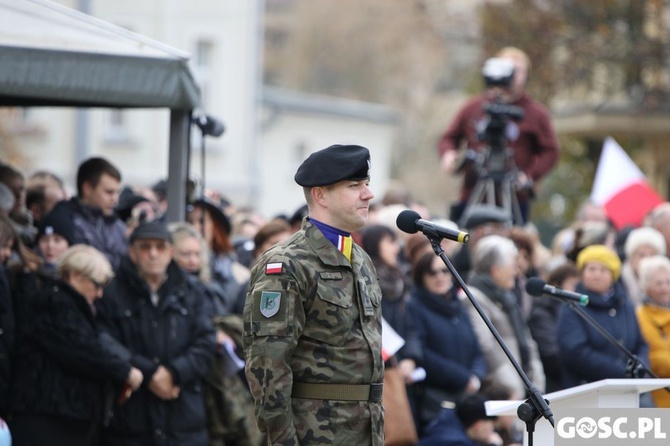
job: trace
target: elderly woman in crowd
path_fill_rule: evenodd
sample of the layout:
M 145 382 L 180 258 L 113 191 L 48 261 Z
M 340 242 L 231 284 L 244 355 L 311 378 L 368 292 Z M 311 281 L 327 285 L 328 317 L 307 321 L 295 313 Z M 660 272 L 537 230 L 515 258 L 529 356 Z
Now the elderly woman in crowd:
M 141 371 L 131 366 L 129 362 L 113 355 L 100 345 L 94 317 L 93 302 L 102 297 L 102 289 L 113 275 L 111 267 L 105 256 L 90 246 L 76 244 L 63 254 L 58 264 L 58 279 L 51 287 L 45 288 L 32 304 L 32 318 L 19 328 L 16 353 L 14 359 L 14 379 L 11 391 L 10 411 L 12 415 L 10 426 L 15 446 L 44 444 L 73 446 L 93 444 L 97 428 L 105 415 L 105 392 L 108 383 L 116 384 L 116 393 L 126 397 L 141 385 L 143 378 Z M 118 391 L 126 384 L 123 392 Z
M 491 321 L 512 353 L 537 389 L 541 391 L 545 390 L 545 377 L 537 346 L 524 319 L 519 301 L 520 297 L 515 283 L 519 272 L 518 250 L 510 239 L 497 235 L 489 235 L 479 241 L 473 257 L 473 274 L 469 281 L 471 292 Z M 508 386 L 512 390 L 514 398 L 523 398 L 527 392 L 517 372 L 472 304 L 468 301 L 468 308 L 472 322 L 487 363 L 489 380 L 498 381 Z
M 649 358 L 651 370 L 662 378 L 670 378 L 670 259 L 662 255 L 656 255 L 641 260 L 639 266 L 640 285 L 645 295 L 642 304 L 637 311 L 637 316 L 641 332 L 649 347 Z M 664 389 L 660 389 L 651 393 L 656 407 L 670 407 L 670 394 Z
M 589 304 L 582 309 L 610 334 L 621 341 L 624 346 L 643 361 L 647 362 L 647 346 L 640 332 L 633 304 L 630 301 L 622 284 L 618 280 L 621 269 L 620 259 L 612 249 L 604 245 L 591 245 L 582 250 L 578 255 L 576 264 L 580 274 L 580 280 L 575 289 L 577 293 L 589 295 Z M 622 378 L 629 377 L 628 357 L 572 309 L 564 305 L 560 312 L 556 328 L 559 347 L 565 369 L 563 387 L 570 387 L 607 378 Z
M 647 257 L 655 255 L 666 255 L 666 247 L 665 240 L 662 234 L 656 230 L 650 227 L 640 227 L 632 230 L 626 239 L 624 250 L 626 257 L 621 270 L 621 278 L 631 302 L 637 307 L 642 304 L 645 293 L 639 284 L 640 279 L 639 266 L 641 260 Z
M 477 392 L 486 373 L 486 365 L 465 307 L 457 297 L 449 271 L 440 258 L 434 254 L 426 253 L 415 263 L 412 274 L 415 287 L 407 304 L 408 315 L 417 332 L 422 351 L 417 363 L 427 371 L 425 381 L 418 383 L 417 407 L 421 408 L 418 416 L 420 429 L 424 427 L 441 412 L 443 401 L 456 401 L 461 395 Z

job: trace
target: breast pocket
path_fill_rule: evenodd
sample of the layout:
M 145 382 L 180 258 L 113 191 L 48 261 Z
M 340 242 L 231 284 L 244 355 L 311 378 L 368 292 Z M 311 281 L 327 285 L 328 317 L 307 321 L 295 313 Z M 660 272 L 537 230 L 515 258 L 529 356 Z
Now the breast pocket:
M 321 273 L 317 286 L 316 294 L 311 307 L 307 313 L 304 335 L 330 345 L 340 346 L 344 344 L 350 333 L 357 316 L 353 302 L 354 297 L 353 288 L 353 282 L 345 280 L 340 273 Z

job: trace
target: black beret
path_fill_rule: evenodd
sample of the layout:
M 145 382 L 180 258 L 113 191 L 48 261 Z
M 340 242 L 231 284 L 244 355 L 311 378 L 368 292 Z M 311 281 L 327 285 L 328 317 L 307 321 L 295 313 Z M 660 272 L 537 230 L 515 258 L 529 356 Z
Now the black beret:
M 158 221 L 153 221 L 141 224 L 131 233 L 129 241 L 132 245 L 136 240 L 147 239 L 157 239 L 172 242 L 172 238 L 171 234 L 167 228 L 166 225 Z
M 476 205 L 473 205 L 464 224 L 465 228 L 471 230 L 488 223 L 500 223 L 511 224 L 511 216 L 507 211 L 500 207 L 488 204 L 480 204 Z
M 356 145 L 333 145 L 311 154 L 298 169 L 294 178 L 299 185 L 305 187 L 327 186 L 345 180 L 361 180 L 369 178 L 370 160 L 370 154 L 367 148 Z

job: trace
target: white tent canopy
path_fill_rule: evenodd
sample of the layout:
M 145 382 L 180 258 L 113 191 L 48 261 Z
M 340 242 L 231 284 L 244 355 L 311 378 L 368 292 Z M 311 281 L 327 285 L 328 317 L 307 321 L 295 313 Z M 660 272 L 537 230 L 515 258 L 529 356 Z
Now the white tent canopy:
M 169 220 L 180 220 L 184 215 L 189 133 L 192 110 L 200 104 L 200 92 L 188 66 L 188 55 L 161 43 L 82 13 L 46 0 L 0 0 L 0 106 L 38 106 L 171 108 L 169 170 L 168 174 Z

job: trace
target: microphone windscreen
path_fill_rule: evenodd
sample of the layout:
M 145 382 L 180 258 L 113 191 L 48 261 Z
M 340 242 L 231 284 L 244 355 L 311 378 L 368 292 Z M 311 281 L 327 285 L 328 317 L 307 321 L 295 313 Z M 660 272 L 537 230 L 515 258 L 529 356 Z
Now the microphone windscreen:
M 400 212 L 396 220 L 397 227 L 404 232 L 412 234 L 417 232 L 416 221 L 420 219 L 420 215 L 416 212 L 411 210 L 405 210 Z
M 543 280 L 536 277 L 532 277 L 528 279 L 525 289 L 528 293 L 533 296 L 541 296 L 544 291 L 544 286 L 547 284 Z

